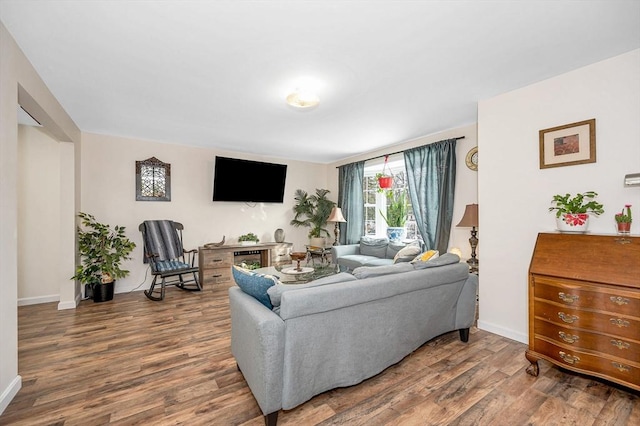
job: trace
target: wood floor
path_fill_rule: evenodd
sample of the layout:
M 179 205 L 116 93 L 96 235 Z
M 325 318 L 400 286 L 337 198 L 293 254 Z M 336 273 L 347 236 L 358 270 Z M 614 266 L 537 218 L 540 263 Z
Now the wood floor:
M 230 324 L 226 286 L 190 294 L 171 287 L 164 302 L 151 302 L 140 292 L 116 295 L 114 301 L 101 303 L 83 301 L 77 310 L 56 311 L 56 303 L 19 307 L 19 372 L 23 380 L 23 387 L 0 418 L 0 425 L 263 425 L 262 415 L 230 353 Z M 449 333 L 429 342 L 399 363 L 359 385 L 327 392 L 290 411 L 280 412 L 278 425 L 640 425 L 640 394 L 599 381 L 562 371 L 541 360 L 540 377 L 526 375 L 525 345 L 473 328 L 469 343 L 460 343 L 457 332 Z

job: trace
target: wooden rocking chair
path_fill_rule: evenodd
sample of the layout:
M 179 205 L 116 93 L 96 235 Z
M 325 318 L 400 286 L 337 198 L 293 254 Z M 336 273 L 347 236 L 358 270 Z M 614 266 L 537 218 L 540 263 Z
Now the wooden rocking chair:
M 197 250 L 184 250 L 182 242 L 182 231 L 184 227 L 181 223 L 168 220 L 153 220 L 144 222 L 138 226 L 143 236 L 144 248 L 144 262 L 149 263 L 154 277 L 150 289 L 143 291 L 150 300 L 159 301 L 164 299 L 166 286 L 173 285 L 183 290 L 190 291 L 202 291 L 198 278 L 198 268 L 196 264 Z M 155 288 L 160 277 L 160 289 Z

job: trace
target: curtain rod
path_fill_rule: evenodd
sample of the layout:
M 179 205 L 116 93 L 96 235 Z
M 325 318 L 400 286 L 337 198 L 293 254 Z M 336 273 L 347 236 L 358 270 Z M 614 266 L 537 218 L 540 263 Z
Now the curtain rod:
M 359 160 L 362 161 L 369 161 L 375 159 L 393 155 L 401 153 L 402 153 L 406 150 L 400 150 L 402 151 L 397 151 L 392 153 L 380 155 L 363 160 Z M 336 168 L 338 168 L 346 165 L 356 163 L 354 162 L 350 163 L 346 163 L 341 166 L 336 166 Z M 461 137 L 452 138 L 456 140 L 456 141 L 465 138 L 465 136 Z M 430 144 L 425 144 L 427 145 L 422 145 L 425 146 Z M 406 148 L 409 149 L 414 149 L 412 148 Z

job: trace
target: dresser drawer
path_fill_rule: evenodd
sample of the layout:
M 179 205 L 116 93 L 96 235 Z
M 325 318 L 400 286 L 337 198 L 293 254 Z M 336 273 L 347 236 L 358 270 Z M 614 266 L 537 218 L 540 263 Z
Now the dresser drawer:
M 541 339 L 536 338 L 534 342 L 535 351 L 543 354 L 557 361 L 558 365 L 565 366 L 583 372 L 594 374 L 605 378 L 610 377 L 632 385 L 637 389 L 640 385 L 640 367 L 636 364 L 611 357 L 606 357 L 588 353 L 578 350 L 568 349 Z
M 203 252 L 203 256 L 201 256 L 200 262 L 199 266 L 205 269 L 223 267 L 230 268 L 233 264 L 233 253 L 213 250 L 208 250 Z
M 226 268 L 213 268 L 205 269 L 201 270 L 203 285 L 209 285 L 225 283 L 232 281 L 232 273 L 230 268 L 224 267 Z
M 612 313 L 577 309 L 540 300 L 534 302 L 535 317 L 544 319 L 559 325 L 569 326 L 576 329 L 589 330 L 603 333 L 614 336 L 640 341 L 640 319 L 628 316 L 614 315 Z
M 572 347 L 578 350 L 583 350 L 595 351 L 608 354 L 634 362 L 640 365 L 640 342 L 629 339 L 625 339 L 613 336 L 595 333 L 584 330 L 561 326 L 537 318 L 535 321 L 535 329 L 536 337 L 543 337 L 547 340 L 553 340 L 565 346 Z
M 632 316 L 640 317 L 640 293 L 636 291 L 610 288 L 601 286 L 599 287 L 592 287 L 586 284 L 573 282 L 569 280 L 558 279 L 543 277 L 536 277 L 534 292 L 536 298 L 543 299 L 573 307 L 585 307 Z

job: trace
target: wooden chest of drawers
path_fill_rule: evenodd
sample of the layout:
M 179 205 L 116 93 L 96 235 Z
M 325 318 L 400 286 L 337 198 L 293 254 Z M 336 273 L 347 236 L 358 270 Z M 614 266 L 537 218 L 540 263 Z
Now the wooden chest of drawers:
M 538 236 L 529 271 L 529 348 L 525 355 L 531 363 L 527 373 L 538 376 L 538 360 L 543 359 L 570 370 L 603 378 L 640 391 L 640 238 L 603 235 L 544 233 Z

